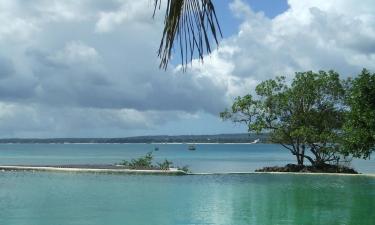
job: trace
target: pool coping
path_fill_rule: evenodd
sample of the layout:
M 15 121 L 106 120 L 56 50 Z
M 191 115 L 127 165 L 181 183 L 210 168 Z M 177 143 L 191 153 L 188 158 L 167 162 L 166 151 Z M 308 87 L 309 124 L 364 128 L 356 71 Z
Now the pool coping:
M 19 166 L 8 165 L 4 166 L 0 166 L 0 170 L 5 171 L 30 171 L 53 172 L 81 172 L 104 173 L 113 173 L 136 174 L 149 174 L 182 175 L 186 175 L 186 172 L 181 170 L 140 170 L 128 169 L 118 168 L 114 169 L 98 168 L 78 168 L 70 167 L 44 166 Z
M 190 173 L 186 175 L 230 175 L 253 174 L 261 174 L 280 175 L 319 175 L 338 176 L 358 176 L 375 177 L 375 172 L 374 174 L 370 173 L 349 174 L 347 173 L 322 173 L 302 172 L 219 172 L 215 173 Z
M 282 175 L 316 175 L 339 176 L 358 176 L 375 177 L 375 173 L 346 174 L 344 173 L 322 173 L 300 172 L 223 172 L 201 173 L 188 173 L 184 171 L 176 169 L 170 170 L 139 170 L 118 168 L 114 169 L 100 168 L 77 168 L 73 167 L 53 166 L 31 166 L 9 165 L 0 165 L 0 171 L 24 171 L 59 172 L 80 172 L 103 173 L 108 173 L 131 174 L 144 174 L 167 175 L 234 175 L 259 174 Z

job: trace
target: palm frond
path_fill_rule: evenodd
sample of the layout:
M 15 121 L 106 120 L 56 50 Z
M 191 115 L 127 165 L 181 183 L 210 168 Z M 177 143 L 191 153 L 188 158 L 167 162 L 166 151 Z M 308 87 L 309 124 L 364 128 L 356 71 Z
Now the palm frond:
M 167 0 L 167 4 L 165 16 L 163 33 L 158 52 L 158 56 L 161 60 L 160 64 L 160 68 L 167 69 L 168 64 L 172 54 L 172 50 L 176 40 L 178 43 L 178 47 L 180 50 L 181 62 L 184 70 L 187 65 L 196 54 L 201 61 L 205 53 L 211 53 L 212 50 L 211 41 L 212 36 L 217 46 L 218 44 L 218 38 L 223 36 L 218 21 L 212 0 Z M 162 0 L 155 0 L 154 11 L 154 16 L 156 11 L 160 7 Z

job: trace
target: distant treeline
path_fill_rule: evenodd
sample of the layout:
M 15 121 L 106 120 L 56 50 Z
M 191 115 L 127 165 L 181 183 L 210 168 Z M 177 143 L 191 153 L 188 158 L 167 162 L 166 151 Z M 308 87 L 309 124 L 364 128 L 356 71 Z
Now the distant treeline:
M 56 143 L 248 143 L 252 142 L 257 139 L 259 139 L 261 143 L 266 143 L 268 139 L 268 134 L 219 134 L 217 135 L 186 135 L 170 136 L 166 135 L 154 136 L 139 136 L 135 137 L 113 138 L 48 138 L 44 139 L 26 138 L 18 138 L 0 139 L 0 143 L 22 143 L 26 144 L 39 143 L 43 144 Z

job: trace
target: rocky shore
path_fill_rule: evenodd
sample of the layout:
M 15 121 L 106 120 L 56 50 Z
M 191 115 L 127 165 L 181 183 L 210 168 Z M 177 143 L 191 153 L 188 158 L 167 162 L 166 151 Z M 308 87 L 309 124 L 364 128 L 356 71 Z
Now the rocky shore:
M 285 166 L 280 166 L 266 167 L 259 169 L 255 170 L 255 172 L 291 172 L 312 173 L 339 173 L 354 174 L 358 174 L 358 172 L 351 168 L 343 166 L 339 166 L 326 164 L 322 166 L 317 167 L 315 166 L 304 166 L 293 164 L 288 164 Z

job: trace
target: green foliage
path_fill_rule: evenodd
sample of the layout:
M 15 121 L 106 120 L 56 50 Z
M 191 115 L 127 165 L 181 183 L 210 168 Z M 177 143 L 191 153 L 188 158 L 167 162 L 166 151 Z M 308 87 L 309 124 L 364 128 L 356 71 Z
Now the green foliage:
M 347 114 L 347 118 L 344 127 L 344 152 L 346 155 L 351 154 L 356 157 L 368 158 L 373 151 L 375 151 L 375 73 L 371 74 L 368 70 L 364 69 L 355 79 L 348 81 L 348 91 L 346 97 L 346 103 L 350 109 Z
M 175 41 L 177 41 L 180 53 L 181 63 L 184 69 L 194 56 L 198 56 L 201 61 L 206 53 L 210 53 L 212 49 L 212 43 L 210 39 L 213 38 L 216 44 L 218 44 L 218 40 L 222 35 L 212 0 L 180 0 L 176 1 L 172 0 L 166 0 L 166 9 L 164 21 L 164 27 L 162 37 L 157 55 L 161 58 L 160 68 L 166 69 L 172 54 L 172 50 L 175 45 Z M 154 0 L 154 16 L 156 10 L 162 5 L 161 0 Z
M 290 85 L 286 84 L 285 77 L 280 77 L 262 82 L 255 89 L 257 96 L 255 99 L 251 94 L 236 98 L 230 110 L 226 110 L 219 115 L 224 119 L 230 119 L 235 122 L 242 122 L 247 124 L 249 132 L 254 132 L 259 133 L 263 131 L 270 132 L 271 140 L 276 143 L 279 143 L 290 151 L 296 157 L 298 164 L 303 165 L 304 159 L 308 159 L 312 164 L 320 164 L 331 161 L 337 160 L 336 154 L 339 149 L 337 144 L 339 137 L 339 131 L 342 126 L 344 116 L 343 101 L 345 93 L 343 83 L 336 72 L 332 71 L 327 72 L 323 71 L 316 73 L 309 71 L 296 73 L 295 77 Z M 307 154 L 306 151 L 310 151 L 314 158 Z
M 184 171 L 186 173 L 190 173 L 191 172 L 189 168 L 190 167 L 186 165 L 182 167 L 178 167 L 178 170 Z
M 170 161 L 166 159 L 163 162 L 154 164 L 153 161 L 153 157 L 152 152 L 148 152 L 146 155 L 136 159 L 132 159 L 130 162 L 126 160 L 124 160 L 119 164 L 129 169 L 146 170 L 168 170 L 173 166 L 173 162 Z M 178 167 L 178 169 L 186 172 L 190 172 L 188 166 L 181 167 L 183 168 Z
M 168 170 L 173 164 L 172 162 L 167 160 L 166 158 L 162 163 L 157 163 L 158 167 L 160 168 L 158 169 L 164 170 Z
M 125 160 L 121 163 L 120 164 L 127 167 L 127 168 L 134 169 L 155 169 L 155 165 L 154 167 L 152 164 L 153 157 L 152 152 L 148 152 L 146 155 L 137 159 L 132 159 L 131 162 L 129 162 Z

